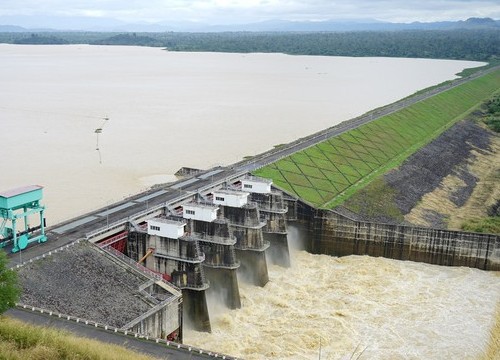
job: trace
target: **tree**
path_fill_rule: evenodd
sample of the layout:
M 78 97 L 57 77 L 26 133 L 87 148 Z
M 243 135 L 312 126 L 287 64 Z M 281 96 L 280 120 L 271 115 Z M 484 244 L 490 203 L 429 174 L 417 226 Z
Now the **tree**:
M 7 268 L 8 259 L 6 253 L 2 250 L 0 250 L 0 314 L 4 313 L 5 311 L 14 306 L 18 299 L 19 299 L 20 291 L 17 278 L 17 273 L 13 270 Z

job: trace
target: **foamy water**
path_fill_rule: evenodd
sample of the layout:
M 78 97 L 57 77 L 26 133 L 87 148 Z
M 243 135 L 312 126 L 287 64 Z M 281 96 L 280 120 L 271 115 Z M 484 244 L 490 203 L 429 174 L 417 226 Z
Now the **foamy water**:
M 467 67 L 480 66 L 478 62 L 419 59 L 290 56 L 279 54 L 172 53 L 157 48 L 135 47 L 71 45 L 67 46 L 0 45 L 0 142 L 4 151 L 0 161 L 0 191 L 28 184 L 45 185 L 44 200 L 49 225 L 103 206 L 145 189 L 155 182 L 169 180 L 180 167 L 185 166 L 205 169 L 220 164 L 226 165 L 267 150 L 278 144 L 290 142 L 411 94 L 420 89 L 454 78 L 456 73 Z M 94 133 L 97 128 L 103 128 L 100 134 Z
M 250 359 L 319 359 L 321 338 L 321 359 L 352 359 L 376 359 L 477 359 L 488 340 L 495 306 L 500 299 L 500 275 L 496 273 L 467 268 L 455 268 L 363 256 L 352 256 L 337 258 L 324 255 L 313 255 L 303 251 L 293 252 L 293 266 L 288 270 L 274 265 L 269 268 L 270 282 L 263 288 L 241 283 L 242 309 L 229 310 L 212 318 L 212 334 L 207 334 L 186 330 L 183 342 L 203 348 Z

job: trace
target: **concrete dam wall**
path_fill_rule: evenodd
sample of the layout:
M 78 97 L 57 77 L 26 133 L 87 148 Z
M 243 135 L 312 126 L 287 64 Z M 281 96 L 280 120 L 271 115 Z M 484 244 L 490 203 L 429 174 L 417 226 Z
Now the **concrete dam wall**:
M 366 222 L 352 220 L 331 210 L 318 210 L 299 202 L 299 222 L 305 226 L 308 232 L 307 251 L 335 256 L 362 255 L 379 256 L 399 260 L 408 260 L 446 266 L 464 266 L 486 270 L 500 271 L 500 235 L 463 232 L 429 228 Z

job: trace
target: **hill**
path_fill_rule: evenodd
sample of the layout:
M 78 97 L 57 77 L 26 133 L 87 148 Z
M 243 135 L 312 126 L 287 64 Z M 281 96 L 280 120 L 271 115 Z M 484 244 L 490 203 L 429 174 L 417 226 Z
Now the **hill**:
M 367 19 L 326 20 L 314 21 L 294 21 L 278 19 L 273 19 L 264 21 L 239 24 L 237 23 L 221 25 L 190 21 L 179 21 L 139 23 L 130 23 L 115 19 L 103 17 L 67 16 L 52 16 L 48 17 L 38 16 L 5 16 L 0 16 L 0 31 L 11 31 L 28 32 L 43 28 L 47 31 L 90 31 L 113 32 L 247 32 L 335 32 L 358 31 L 390 31 L 423 30 L 443 30 L 500 28 L 500 21 L 489 18 L 470 18 L 466 20 L 454 21 L 400 23 L 380 21 Z

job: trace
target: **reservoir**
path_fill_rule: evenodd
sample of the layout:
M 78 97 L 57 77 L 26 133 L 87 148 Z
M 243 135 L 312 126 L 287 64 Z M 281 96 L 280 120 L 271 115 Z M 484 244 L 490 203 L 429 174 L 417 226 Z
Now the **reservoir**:
M 145 189 L 152 184 L 175 180 L 173 174 L 182 166 L 206 169 L 216 165 L 226 165 L 331 126 L 402 98 L 426 87 L 451 79 L 464 68 L 481 65 L 476 62 L 419 59 L 294 56 L 279 54 L 178 53 L 157 48 L 77 45 L 61 46 L 13 45 L 0 44 L 0 142 L 4 150 L 1 162 L 0 191 L 32 183 L 43 185 L 48 226 L 105 205 Z

